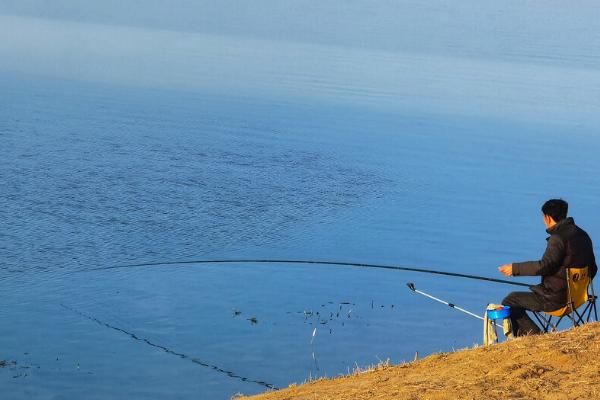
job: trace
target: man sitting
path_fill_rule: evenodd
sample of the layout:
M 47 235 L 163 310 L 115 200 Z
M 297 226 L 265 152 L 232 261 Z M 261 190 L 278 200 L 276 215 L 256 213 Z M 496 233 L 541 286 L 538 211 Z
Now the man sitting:
M 505 276 L 541 276 L 541 284 L 531 287 L 529 292 L 512 292 L 502 301 L 503 305 L 511 307 L 511 319 L 513 332 L 515 336 L 540 333 L 540 329 L 527 314 L 525 310 L 538 311 L 553 311 L 563 307 L 567 304 L 567 292 L 566 267 L 588 267 L 591 278 L 595 276 L 597 271 L 592 242 L 587 233 L 575 224 L 573 218 L 567 218 L 568 206 L 566 201 L 559 199 L 550 199 L 542 207 L 544 223 L 550 236 L 547 240 L 547 247 L 541 260 L 516 263 L 504 265 L 498 268 Z

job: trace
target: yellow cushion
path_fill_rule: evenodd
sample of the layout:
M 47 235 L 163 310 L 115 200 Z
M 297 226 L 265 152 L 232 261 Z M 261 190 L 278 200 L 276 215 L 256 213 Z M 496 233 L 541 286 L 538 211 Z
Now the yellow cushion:
M 570 311 L 570 310 L 569 306 L 565 306 L 555 311 L 544 312 L 547 314 L 558 317 L 561 317 L 568 314 Z

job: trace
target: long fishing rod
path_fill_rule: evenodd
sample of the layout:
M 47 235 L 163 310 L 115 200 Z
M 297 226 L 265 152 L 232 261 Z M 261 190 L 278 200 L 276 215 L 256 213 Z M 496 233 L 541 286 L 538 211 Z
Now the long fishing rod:
M 460 307 L 454 304 L 440 299 L 422 291 L 416 289 L 414 283 L 407 283 L 408 288 L 412 291 L 419 294 L 438 302 L 448 306 L 454 309 L 481 320 L 484 320 L 484 318 L 474 313 Z M 494 322 L 495 326 L 501 327 L 500 325 Z
M 214 260 L 193 260 L 175 261 L 155 262 L 131 264 L 103 267 L 91 268 L 78 271 L 80 272 L 128 268 L 155 266 L 177 265 L 196 264 L 255 263 L 266 264 L 301 264 L 320 265 L 339 266 L 363 268 L 371 268 L 415 272 L 458 277 L 506 284 L 519 286 L 530 287 L 531 285 L 517 282 L 475 275 L 450 272 L 412 267 L 361 263 L 331 261 L 323 260 L 307 260 L 263 259 L 216 259 Z

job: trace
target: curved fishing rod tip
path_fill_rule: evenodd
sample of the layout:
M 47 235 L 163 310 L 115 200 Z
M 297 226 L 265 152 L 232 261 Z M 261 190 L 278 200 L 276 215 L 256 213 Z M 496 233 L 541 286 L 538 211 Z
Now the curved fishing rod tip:
M 410 282 L 408 283 L 407 284 L 408 288 L 413 291 L 415 291 L 416 290 L 414 284 L 415 283 Z

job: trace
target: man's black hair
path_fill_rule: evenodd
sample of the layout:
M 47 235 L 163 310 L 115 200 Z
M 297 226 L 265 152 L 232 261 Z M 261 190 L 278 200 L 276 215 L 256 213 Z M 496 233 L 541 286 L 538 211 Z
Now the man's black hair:
M 555 222 L 559 222 L 563 220 L 567 217 L 568 209 L 568 203 L 561 199 L 551 199 L 546 201 L 542 207 L 542 211 L 544 215 L 547 215 L 553 218 Z

